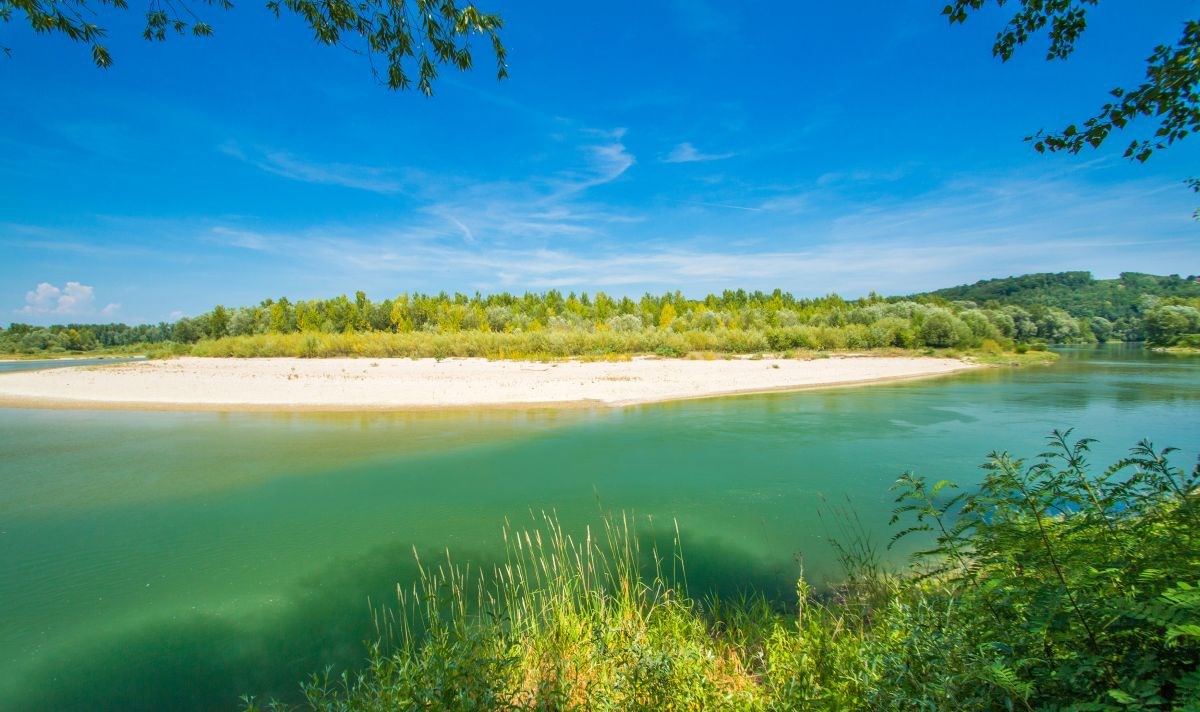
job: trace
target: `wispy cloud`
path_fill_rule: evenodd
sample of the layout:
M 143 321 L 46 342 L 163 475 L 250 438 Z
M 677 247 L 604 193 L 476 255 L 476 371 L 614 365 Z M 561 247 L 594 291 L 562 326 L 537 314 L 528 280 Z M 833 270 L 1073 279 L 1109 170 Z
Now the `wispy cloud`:
M 946 285 L 981 276 L 1033 270 L 1047 262 L 1069 267 L 1096 268 L 1080 256 L 1122 250 L 1136 251 L 1142 244 L 1136 240 L 1067 238 L 1063 239 L 1010 241 L 979 245 L 970 241 L 914 246 L 906 239 L 887 242 L 824 243 L 801 249 L 703 249 L 684 245 L 643 250 L 615 249 L 598 250 L 453 246 L 406 240 L 403 234 L 383 233 L 351 238 L 330 235 L 304 243 L 308 258 L 332 272 L 347 275 L 360 284 L 403 284 L 426 289 L 465 288 L 520 290 L 558 288 L 613 290 L 622 293 L 683 288 L 692 293 L 733 287 L 766 288 L 781 286 L 801 294 L 819 294 L 835 291 L 852 296 L 872 290 L 899 293 Z M 1118 260 L 1099 262 L 1101 268 L 1115 267 Z
M 684 163 L 722 160 L 730 158 L 736 155 L 732 152 L 718 153 L 704 153 L 699 150 L 690 142 L 684 142 L 675 146 L 672 151 L 661 159 L 664 163 Z
M 816 182 L 818 186 L 827 186 L 843 184 L 887 182 L 892 182 L 900 180 L 910 174 L 910 169 L 906 167 L 896 167 L 887 169 L 858 169 L 828 172 L 819 176 Z
M 246 151 L 232 142 L 219 146 L 220 151 L 269 173 L 300 182 L 336 186 L 384 194 L 402 193 L 413 181 L 412 172 L 406 169 L 361 165 L 337 162 L 325 163 L 308 160 L 285 151 L 273 150 L 260 150 Z
M 223 226 L 214 226 L 211 233 L 217 241 L 235 247 L 257 251 L 270 251 L 274 245 L 264 236 L 260 233 L 242 229 L 236 229 Z
M 845 180 L 795 180 L 756 186 L 733 175 L 712 184 L 689 183 L 695 195 L 639 195 L 637 161 L 622 131 L 568 133 L 560 140 L 561 152 L 534 164 L 545 168 L 528 175 L 470 182 L 460 178 L 432 182 L 406 200 L 406 210 L 364 220 L 273 223 L 260 217 L 231 215 L 148 223 L 106 222 L 93 231 L 59 228 L 41 231 L 0 224 L 0 243 L 28 251 L 62 248 L 61 258 L 87 265 L 128 261 L 123 256 L 88 252 L 111 236 L 148 234 L 176 249 L 137 257 L 139 269 L 148 275 L 186 252 L 192 260 L 172 267 L 175 282 L 155 285 L 161 295 L 173 292 L 180 278 L 210 285 L 209 275 L 244 275 L 235 294 L 206 300 L 242 304 L 272 293 L 304 299 L 362 289 L 375 296 L 406 290 L 517 291 L 554 288 L 626 294 L 681 289 L 692 295 L 729 288 L 784 288 L 804 297 L 835 291 L 851 298 L 868 292 L 907 293 L 990 277 L 1035 271 L 1085 269 L 1107 277 L 1122 271 L 1172 272 L 1194 262 L 1196 223 L 1190 219 L 1191 194 L 1173 182 L 1097 182 L 1089 172 L 966 173 L 943 181 L 873 181 L 862 187 Z M 61 288 L 48 283 L 31 291 L 19 313 L 52 321 L 68 311 L 108 318 L 86 283 Z M 191 304 L 164 299 L 165 310 Z
M 609 131 L 589 130 L 585 131 L 585 135 L 598 137 L 599 142 L 591 141 L 580 147 L 587 160 L 581 169 L 569 171 L 555 177 L 550 181 L 555 188 L 550 197 L 557 198 L 584 191 L 590 188 L 613 182 L 625 174 L 636 162 L 635 156 L 629 152 L 623 141 L 626 131 L 623 127 Z
M 304 182 L 333 184 L 381 193 L 404 193 L 415 201 L 414 218 L 401 232 L 417 240 L 433 241 L 456 240 L 470 245 L 483 240 L 540 240 L 597 235 L 605 225 L 637 221 L 637 216 L 588 199 L 589 190 L 621 180 L 638 161 L 624 143 L 625 129 L 584 129 L 571 130 L 562 141 L 566 150 L 556 156 L 558 167 L 517 180 L 470 180 L 457 176 L 441 175 L 435 180 L 415 169 L 395 170 L 346 164 L 320 164 L 300 160 L 286 151 L 266 150 L 249 153 L 230 143 L 220 147 L 223 152 L 272 174 Z M 221 223 L 210 230 L 208 238 L 227 245 L 255 251 L 268 251 L 277 246 L 280 237 Z
M 726 203 L 704 201 L 680 199 L 676 199 L 672 202 L 688 205 L 692 205 L 702 207 L 711 207 L 744 211 L 757 212 L 764 210 L 764 207 L 745 206 Z
M 1171 271 L 1173 261 L 1186 259 L 1194 226 L 1184 212 L 1146 216 L 1166 187 L 1142 182 L 1099 188 L 1062 177 L 1039 179 L 995 175 L 958 178 L 916 196 L 839 199 L 836 192 L 784 193 L 752 210 L 733 204 L 683 201 L 697 206 L 632 217 L 579 200 L 540 195 L 535 185 L 508 186 L 497 195 L 470 195 L 457 204 L 440 204 L 424 218 L 394 225 L 318 227 L 299 233 L 245 235 L 229 228 L 222 233 L 250 244 L 274 245 L 280 255 L 301 255 L 328 273 L 345 275 L 346 283 L 400 284 L 429 289 L 607 289 L 626 292 L 680 288 L 696 291 L 733 287 L 766 288 L 778 286 L 806 295 L 835 291 L 852 296 L 870 291 L 905 293 L 993 276 L 1045 270 L 1090 269 L 1104 276 L 1124 270 Z

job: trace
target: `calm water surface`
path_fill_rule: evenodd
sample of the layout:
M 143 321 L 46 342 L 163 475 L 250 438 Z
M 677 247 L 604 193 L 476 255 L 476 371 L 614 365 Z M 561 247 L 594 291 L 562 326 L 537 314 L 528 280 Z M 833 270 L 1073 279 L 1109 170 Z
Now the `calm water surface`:
M 102 358 L 77 358 L 24 360 L 0 360 L 0 373 L 9 372 L 35 370 L 41 370 L 55 368 L 90 366 L 117 364 L 140 360 L 145 360 L 145 357 L 106 357 Z
M 880 542 L 888 540 L 889 486 L 905 469 L 969 484 L 979 478 L 978 465 L 993 448 L 1033 456 L 1052 428 L 1075 427 L 1077 434 L 1100 438 L 1092 462 L 1107 465 L 1143 437 L 1182 448 L 1175 462 L 1189 469 L 1200 449 L 1200 358 L 1148 354 L 1132 346 L 1066 351 L 1056 366 L 987 370 L 932 380 L 859 388 L 717 399 L 609 410 L 337 415 L 0 410 L 0 709 L 231 709 L 241 693 L 294 696 L 297 681 L 313 670 L 358 664 L 371 631 L 367 600 L 387 601 L 397 582 L 412 579 L 412 547 L 431 554 L 448 546 L 460 560 L 494 561 L 502 520 L 528 521 L 530 511 L 554 510 L 570 531 L 597 520 L 600 509 L 636 511 L 642 533 L 669 542 L 673 517 L 681 523 L 692 591 L 731 591 L 752 584 L 783 598 L 791 594 L 800 557 L 810 577 L 837 576 L 820 510 L 851 505 Z

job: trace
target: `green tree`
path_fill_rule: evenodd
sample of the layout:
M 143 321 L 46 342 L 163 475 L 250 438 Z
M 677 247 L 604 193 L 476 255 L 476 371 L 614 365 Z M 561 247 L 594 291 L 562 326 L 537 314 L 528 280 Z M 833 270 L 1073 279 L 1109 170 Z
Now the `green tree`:
M 1088 321 L 1089 327 L 1098 342 L 1104 343 L 1110 340 L 1114 334 L 1113 324 L 1105 317 L 1093 317 Z
M 949 311 L 939 308 L 933 308 L 926 316 L 919 329 L 920 338 L 925 345 L 935 347 L 951 347 L 959 344 L 963 339 L 963 330 L 969 335 L 969 330 L 964 326 L 960 329 L 962 322 L 955 318 Z
M 1161 305 L 1155 307 L 1147 312 L 1144 318 L 1147 340 L 1151 343 L 1159 345 L 1172 345 L 1179 337 L 1189 334 L 1200 333 L 1200 310 L 1186 305 Z
M 1079 125 L 1072 124 L 1057 132 L 1040 131 L 1026 138 L 1038 152 L 1058 152 L 1077 153 L 1087 147 L 1097 148 L 1115 131 L 1122 129 L 1139 117 L 1158 125 L 1149 136 L 1132 140 L 1124 152 L 1125 157 L 1144 163 L 1155 151 L 1164 149 L 1200 129 L 1200 20 L 1185 21 L 1183 33 L 1175 43 L 1158 45 L 1148 59 L 1144 82 L 1136 87 L 1112 89 L 1112 99 Z M 1074 52 L 1076 43 L 1087 27 L 1087 11 L 1100 0 L 1016 0 L 1016 10 L 999 33 L 993 46 L 993 54 L 1005 62 L 1010 59 L 1018 46 L 1025 44 L 1031 37 L 1045 32 L 1050 40 L 1046 60 L 1064 60 Z M 990 0 L 955 0 L 942 10 L 952 23 L 964 23 L 972 11 L 980 10 Z M 1200 192 L 1200 179 L 1192 178 L 1187 181 L 1193 190 Z M 994 0 L 997 5 L 1004 6 L 1007 0 Z
M 373 75 L 393 90 L 410 89 L 415 74 L 417 90 L 429 97 L 440 66 L 450 66 L 464 71 L 472 67 L 471 36 L 486 36 L 496 58 L 498 80 L 507 77 L 506 54 L 498 33 L 504 23 L 498 15 L 483 13 L 472 2 L 460 7 L 456 0 L 267 0 L 266 7 L 277 16 L 284 12 L 299 16 L 312 30 L 317 43 L 347 47 L 370 57 Z M 103 42 L 108 30 L 92 21 L 100 12 L 128 10 L 128 0 L 0 0 L 0 22 L 8 23 L 18 11 L 22 13 L 35 33 L 56 34 L 90 46 L 95 65 L 105 69 L 114 62 Z M 161 2 L 150 0 L 142 37 L 149 41 L 162 41 L 172 34 L 204 37 L 213 35 L 214 27 L 199 17 L 197 9 L 184 2 Z M 234 6 L 230 0 L 203 0 L 194 4 L 227 10 Z
M 202 338 L 203 331 L 195 320 L 184 317 L 175 323 L 171 328 L 170 332 L 172 340 L 182 343 L 194 343 Z
M 209 315 L 208 324 L 208 334 L 210 338 L 216 339 L 227 335 L 230 322 L 230 315 L 228 310 L 221 305 L 217 305 Z

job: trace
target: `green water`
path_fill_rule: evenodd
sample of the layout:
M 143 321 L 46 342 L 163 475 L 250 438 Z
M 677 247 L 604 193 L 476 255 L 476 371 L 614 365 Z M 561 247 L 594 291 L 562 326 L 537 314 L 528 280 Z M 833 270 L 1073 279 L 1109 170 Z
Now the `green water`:
M 597 520 L 600 508 L 637 511 L 642 533 L 669 541 L 672 517 L 680 521 L 693 591 L 735 591 L 748 584 L 787 597 L 802 559 L 809 576 L 837 576 L 820 510 L 850 504 L 867 527 L 886 542 L 890 484 L 904 469 L 970 483 L 993 448 L 1034 455 L 1052 427 L 1070 427 L 1099 440 L 1093 461 L 1109 463 L 1142 437 L 1182 448 L 1175 461 L 1190 468 L 1200 447 L 1200 359 L 1150 354 L 1128 347 L 1067 351 L 1055 366 L 988 370 L 925 381 L 848 389 L 739 397 L 609 410 L 317 415 L 0 410 L 0 709 L 230 709 L 241 693 L 294 696 L 297 680 L 315 670 L 358 664 L 372 629 L 367 600 L 384 601 L 413 573 L 412 547 L 430 555 L 448 545 L 458 559 L 494 560 L 503 519 L 528 520 L 530 511 L 555 510 L 569 531 Z

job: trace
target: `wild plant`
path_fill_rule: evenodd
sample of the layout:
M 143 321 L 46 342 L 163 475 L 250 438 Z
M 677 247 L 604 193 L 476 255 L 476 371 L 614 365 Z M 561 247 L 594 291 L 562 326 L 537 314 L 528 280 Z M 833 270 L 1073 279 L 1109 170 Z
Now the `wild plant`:
M 1179 676 L 1194 674 L 1198 648 L 1186 634 L 1170 637 L 1165 626 L 1154 624 L 1144 613 L 1148 601 L 1157 600 L 1171 584 L 1189 586 L 1200 573 L 1200 552 L 1196 547 L 1195 497 L 1198 472 L 1187 475 L 1166 460 L 1171 450 L 1156 451 L 1148 441 L 1139 442 L 1128 457 L 1099 474 L 1092 474 L 1087 459 L 1093 440 L 1070 440 L 1070 430 L 1049 436 L 1049 448 L 1030 465 L 1005 453 L 993 453 L 983 467 L 986 474 L 977 492 L 938 498 L 951 485 L 941 482 L 931 488 L 912 474 L 900 479 L 896 517 L 914 516 L 915 523 L 897 534 L 897 539 L 916 533 L 934 534 L 931 546 L 917 553 L 918 561 L 935 563 L 922 570 L 956 600 L 959 611 L 976 617 L 957 623 L 971 632 L 970 643 L 999 652 L 990 674 L 981 668 L 978 676 L 1008 693 L 1004 704 L 1042 706 L 1069 702 L 1095 709 L 1127 704 L 1166 709 L 1181 704 Z

